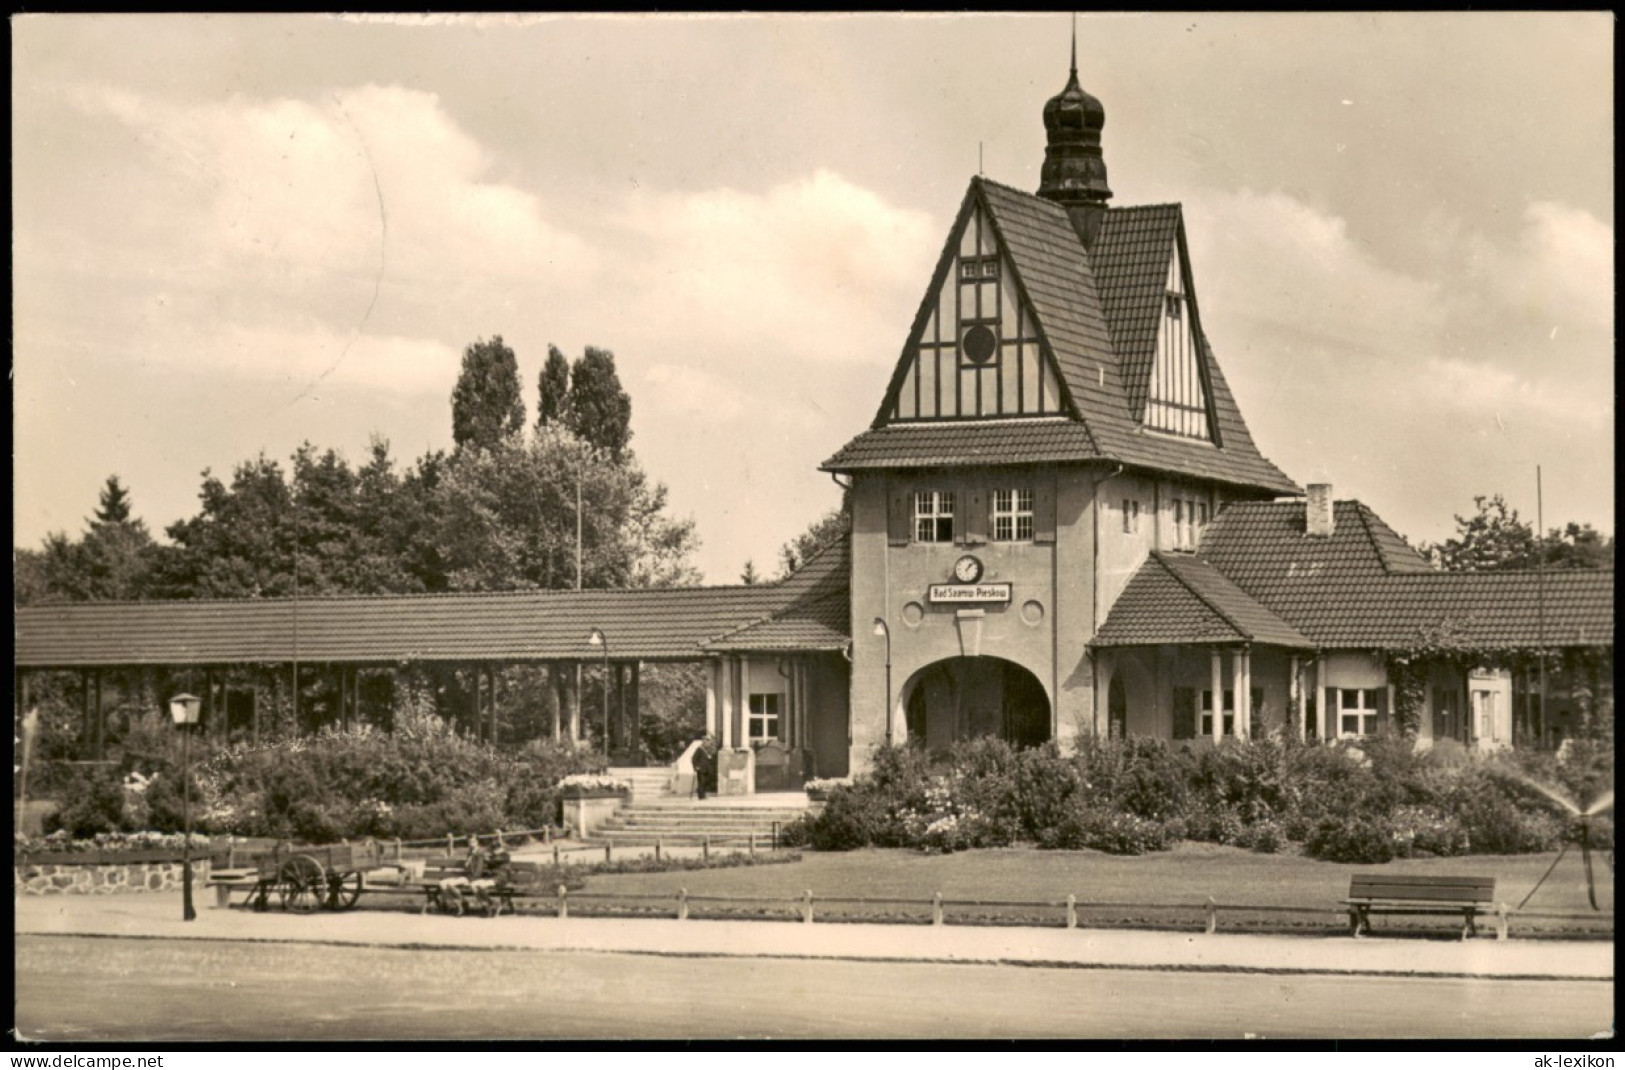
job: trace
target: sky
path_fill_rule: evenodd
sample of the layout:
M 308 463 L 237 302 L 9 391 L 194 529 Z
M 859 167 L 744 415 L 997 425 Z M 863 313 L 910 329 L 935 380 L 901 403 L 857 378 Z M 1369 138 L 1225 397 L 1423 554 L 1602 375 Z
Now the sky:
M 153 532 L 196 512 L 203 470 L 223 475 L 262 452 L 283 461 L 305 440 L 364 464 L 373 435 L 387 439 L 400 465 L 450 444 L 450 397 L 466 345 L 498 334 L 516 350 L 530 414 L 546 349 L 610 348 L 633 405 L 633 451 L 701 536 L 696 561 L 710 583 L 735 582 L 747 559 L 771 575 L 781 546 L 840 500 L 821 463 L 871 422 L 970 178 L 977 174 L 1034 191 L 1043 157 L 1042 104 L 1066 84 L 1070 18 L 1047 16 L 619 16 L 13 15 L 14 545 L 34 547 L 51 531 L 82 532 L 105 477 L 118 474 Z M 1295 479 L 1365 501 L 1412 542 L 1447 538 L 1476 495 L 1500 494 L 1532 521 L 1542 466 L 1545 520 L 1614 528 L 1613 20 L 1603 13 L 1081 15 L 1077 22 L 1079 79 L 1105 106 L 1104 151 L 1116 205 L 1182 202 L 1205 330 L 1260 449 Z

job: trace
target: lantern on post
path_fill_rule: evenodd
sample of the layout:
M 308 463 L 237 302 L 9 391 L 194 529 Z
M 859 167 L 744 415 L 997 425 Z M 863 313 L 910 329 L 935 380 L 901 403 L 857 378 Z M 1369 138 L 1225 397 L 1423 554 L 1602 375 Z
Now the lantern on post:
M 595 627 L 591 629 L 587 640 L 590 646 L 601 647 L 603 671 L 602 698 L 602 713 L 604 733 L 604 750 L 607 757 L 610 751 L 609 675 L 609 665 L 607 637 L 603 631 Z
M 183 921 L 195 921 L 196 914 L 193 902 L 193 878 L 190 853 L 190 845 L 192 829 L 190 807 L 190 770 L 189 747 L 190 730 L 199 723 L 201 710 L 201 698 L 183 692 L 171 698 L 169 705 L 170 714 L 175 725 L 181 734 L 183 751 L 183 768 L 182 772 L 184 836 L 183 845 Z

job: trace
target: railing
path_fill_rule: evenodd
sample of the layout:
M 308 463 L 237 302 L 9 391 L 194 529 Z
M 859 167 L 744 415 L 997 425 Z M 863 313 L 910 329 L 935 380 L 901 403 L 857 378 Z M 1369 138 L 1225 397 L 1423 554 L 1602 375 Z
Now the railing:
M 1086 900 L 1070 895 L 1058 900 L 1010 900 L 950 899 L 937 892 L 928 900 L 905 897 L 817 896 L 809 889 L 795 896 L 742 896 L 691 894 L 684 888 L 675 893 L 575 892 L 561 884 L 550 897 L 545 891 L 534 892 L 527 898 L 550 901 L 555 918 L 569 918 L 571 903 L 609 905 L 608 915 L 621 916 L 625 912 L 613 910 L 616 905 L 648 905 L 665 908 L 643 913 L 657 913 L 681 920 L 690 920 L 696 904 L 726 908 L 718 913 L 736 915 L 744 907 L 767 907 L 811 925 L 818 919 L 818 907 L 892 907 L 917 908 L 917 916 L 904 922 L 892 917 L 863 917 L 826 913 L 824 921 L 838 923 L 860 920 L 883 923 L 950 925 L 950 910 L 978 909 L 1018 914 L 1022 924 L 1032 924 L 1031 910 L 1049 910 L 1061 915 L 1060 927 L 1070 930 L 1080 928 L 1080 918 L 1087 912 L 1118 910 L 1178 912 L 1199 918 L 1203 933 L 1218 933 L 1220 915 L 1291 914 L 1301 916 L 1320 916 L 1341 925 L 1346 924 L 1347 910 L 1324 905 L 1221 903 L 1209 897 L 1202 902 L 1162 903 Z M 1527 919 L 1592 923 L 1595 929 L 1613 931 L 1613 913 L 1515 911 L 1502 902 L 1493 912 L 1499 941 L 1508 939 L 1511 922 Z M 960 924 L 987 924 L 970 919 Z

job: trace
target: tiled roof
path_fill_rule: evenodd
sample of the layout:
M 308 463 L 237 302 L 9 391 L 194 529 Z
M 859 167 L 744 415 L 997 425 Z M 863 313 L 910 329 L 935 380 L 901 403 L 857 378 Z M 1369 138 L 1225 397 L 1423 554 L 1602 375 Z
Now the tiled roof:
M 1542 639 L 1553 646 L 1600 646 L 1613 644 L 1613 574 L 1611 570 L 1457 573 L 1437 572 L 1361 502 L 1345 501 L 1334 504 L 1334 531 L 1328 539 L 1305 534 L 1303 502 L 1232 503 L 1218 515 L 1203 536 L 1200 559 L 1212 565 L 1260 603 L 1324 648 L 1400 648 L 1413 643 L 1424 629 L 1451 623 L 1467 641 L 1489 646 L 1535 646 Z
M 1162 644 L 1258 643 L 1308 650 L 1313 645 L 1308 639 L 1248 596 L 1211 566 L 1185 555 L 1153 553 L 1133 576 L 1091 642 L 1098 647 Z
M 846 589 L 820 597 L 803 600 L 765 620 L 744 626 L 706 643 L 706 650 L 720 651 L 841 650 L 849 644 L 850 599 Z
M 1133 320 L 1149 275 L 1140 230 L 1165 230 L 1170 211 L 1177 231 L 1178 206 L 1153 210 L 1119 209 L 1108 211 L 1103 233 L 1116 232 L 1112 253 L 1092 264 L 1064 210 L 1050 201 L 979 178 L 972 181 L 972 195 L 980 195 L 1011 263 L 1016 282 L 1031 304 L 1038 330 L 1055 362 L 1065 394 L 1077 412 L 1068 429 L 1051 419 L 879 424 L 856 437 L 821 467 L 832 471 L 975 464 L 1102 460 L 1279 493 L 1297 493 L 1299 487 L 1257 452 L 1210 350 L 1203 348 L 1213 386 L 1222 446 L 1147 432 L 1131 414 L 1130 378 L 1143 372 L 1120 352 L 1113 340 L 1119 328 L 1107 326 L 1114 309 Z M 1173 245 L 1164 249 L 1157 286 L 1159 294 Z M 1120 333 L 1138 347 L 1136 329 L 1125 325 Z M 1036 426 L 1030 432 L 1015 429 L 1028 422 Z M 1126 272 L 1127 281 L 1111 273 Z
M 1090 255 L 1100 286 L 1101 295 L 1115 348 L 1123 365 L 1130 415 L 1140 420 L 1144 410 L 1164 302 L 1170 258 L 1175 247 L 1182 214 L 1179 205 L 1155 205 L 1108 210 Z
M 360 663 L 530 659 L 597 660 L 604 653 L 586 640 L 595 627 L 607 636 L 610 659 L 685 660 L 700 658 L 708 640 L 807 603 L 845 596 L 850 559 L 844 539 L 782 583 L 752 586 L 620 590 L 492 592 L 402 596 L 344 596 L 308 598 L 39 605 L 20 607 L 15 611 L 15 665 L 26 668 L 162 664 L 219 664 L 292 661 Z M 781 634 L 781 648 L 793 647 L 793 635 Z

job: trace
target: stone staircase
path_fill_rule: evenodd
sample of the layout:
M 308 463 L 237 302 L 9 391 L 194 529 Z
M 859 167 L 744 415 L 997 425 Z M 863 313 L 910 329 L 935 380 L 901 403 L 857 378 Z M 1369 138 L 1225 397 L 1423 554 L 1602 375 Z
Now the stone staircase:
M 708 797 L 705 801 L 671 794 L 667 785 L 668 769 L 612 768 L 609 774 L 632 783 L 632 798 L 617 813 L 592 833 L 591 841 L 622 846 L 653 846 L 658 840 L 662 845 L 696 847 L 708 842 L 714 848 L 748 847 L 753 840 L 760 849 L 771 846 L 775 824 L 780 827 L 806 814 L 808 805 L 804 792 L 770 793 L 739 797 Z
M 634 804 L 642 802 L 672 797 L 669 784 L 674 770 L 668 765 L 645 767 L 610 767 L 607 771 L 608 775 L 627 782 L 631 785 L 631 799 Z

